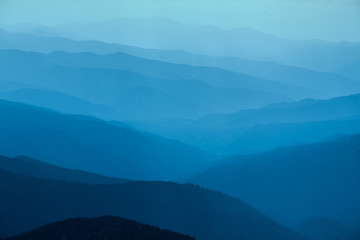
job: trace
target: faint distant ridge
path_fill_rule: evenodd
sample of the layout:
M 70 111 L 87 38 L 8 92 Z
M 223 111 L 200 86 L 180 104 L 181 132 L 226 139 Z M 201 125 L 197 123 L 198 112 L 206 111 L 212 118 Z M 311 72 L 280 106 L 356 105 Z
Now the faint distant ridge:
M 270 80 L 279 83 L 290 85 L 297 88 L 296 97 L 307 97 L 326 98 L 360 92 L 359 82 L 356 81 L 359 75 L 359 59 L 346 61 L 350 64 L 345 64 L 344 61 L 335 61 L 332 67 L 325 70 L 328 72 L 314 71 L 309 69 L 291 66 L 291 63 L 286 61 L 280 64 L 271 60 L 267 61 L 258 61 L 246 59 L 242 56 L 230 57 L 213 57 L 186 52 L 182 50 L 171 50 L 147 49 L 126 45 L 116 44 L 112 44 L 96 41 L 76 41 L 61 37 L 34 35 L 26 33 L 16 33 L 0 29 L 0 49 L 13 49 L 42 52 L 48 53 L 53 51 L 80 52 L 89 52 L 101 54 L 108 54 L 118 52 L 124 53 L 142 58 L 177 64 L 218 68 L 248 75 L 259 78 L 257 79 L 251 79 L 256 82 L 260 78 Z M 108 56 L 101 59 L 100 63 L 96 62 L 96 69 L 100 66 L 113 69 L 116 64 L 126 66 L 128 62 L 135 59 L 126 59 L 125 64 L 121 59 L 121 55 L 116 55 L 112 54 L 112 57 Z M 333 44 L 314 41 L 310 41 L 310 45 L 319 45 L 334 50 L 344 48 L 348 52 L 352 52 L 356 53 L 360 44 Z M 141 65 L 131 62 L 132 71 L 148 75 L 149 71 L 146 71 L 146 65 Z M 89 61 L 82 60 L 82 67 L 93 67 L 94 57 L 88 54 L 85 58 L 89 57 Z M 52 63 L 59 61 L 64 64 L 64 54 L 58 53 L 47 56 L 55 59 Z M 319 62 L 327 63 L 329 58 L 334 53 L 323 53 Z M 170 73 L 177 71 L 169 65 L 163 65 L 159 71 L 152 71 L 158 74 L 171 67 Z M 185 78 L 184 73 L 189 73 L 189 70 L 182 70 L 176 73 L 182 74 L 183 78 L 194 79 L 194 75 Z M 288 89 L 286 92 L 294 94 L 294 89 Z M 164 78 L 169 78 L 169 70 Z M 223 77 L 218 73 L 216 79 Z M 353 57 L 350 53 L 346 58 L 352 58 Z M 202 73 L 201 76 L 206 76 L 206 73 Z M 290 52 L 285 55 L 292 55 Z M 153 64 L 150 69 L 154 68 Z
M 280 147 L 309 143 L 319 142 L 337 135 L 360 133 L 360 94 L 356 94 L 324 100 L 308 99 L 294 102 L 286 102 L 274 103 L 258 109 L 251 109 L 243 110 L 228 114 L 210 114 L 195 121 L 178 119 L 163 120 L 161 119 L 145 121 L 133 121 L 129 123 L 133 126 L 144 131 L 155 133 L 173 139 L 177 139 L 183 142 L 200 148 L 204 150 L 229 154 L 246 154 L 270 150 Z
M 263 33 L 252 29 L 242 28 L 227 30 L 222 29 L 215 26 L 194 24 L 183 24 L 170 19 L 162 18 L 140 19 L 122 18 L 85 24 L 81 23 L 72 23 L 50 28 L 37 26 L 33 26 L 32 30 L 22 30 L 18 28 L 12 29 L 39 36 L 54 37 L 60 36 L 72 39 L 83 39 L 100 41 L 110 43 L 124 44 L 143 48 L 169 50 L 183 50 L 194 53 L 210 56 L 225 56 L 238 57 L 284 64 L 320 71 L 331 71 L 340 70 L 354 63 L 358 62 L 358 57 L 360 53 L 360 43 L 355 43 L 343 42 L 335 43 L 316 40 L 302 40 L 304 41 L 286 39 Z
M 126 117 L 122 114 L 110 107 L 105 105 L 99 104 L 95 104 L 89 101 L 61 92 L 42 89 L 33 88 L 23 87 L 20 84 L 16 85 L 10 82 L 6 82 L 2 85 L 8 84 L 8 88 L 14 87 L 10 91 L 2 92 L 0 90 L 0 98 L 6 100 L 26 103 L 29 104 L 51 109 L 57 111 L 68 114 L 87 115 L 97 117 L 108 120 L 121 119 Z
M 198 124 L 214 127 L 218 127 L 223 126 L 227 128 L 233 129 L 248 126 L 254 126 L 258 124 L 281 123 L 299 123 L 330 120 L 340 120 L 360 116 L 360 94 L 352 94 L 354 95 L 343 96 L 324 100 L 310 99 L 304 99 L 299 101 L 274 103 L 258 109 L 243 110 L 228 114 L 214 114 L 208 115 L 198 120 Z
M 18 235 L 18 236 L 6 238 L 6 240 L 64 240 L 62 239 L 71 240 L 92 240 L 96 239 L 107 240 L 116 240 L 120 239 L 127 240 L 194 240 L 196 239 L 179 233 L 166 230 L 161 230 L 160 228 L 113 216 L 103 216 L 105 217 L 91 218 L 75 218 L 49 224 L 25 233 Z
M 74 53 L 56 52 L 46 55 L 37 53 L 14 50 L 1 50 L 0 55 L 0 78 L 38 86 L 78 97 L 97 104 L 106 105 L 132 119 L 139 119 L 153 117 L 185 117 L 190 118 L 199 117 L 204 114 L 214 112 L 231 112 L 245 108 L 262 106 L 271 102 L 288 100 L 299 97 L 308 96 L 307 91 L 293 86 L 212 67 L 196 67 L 188 65 L 172 64 L 164 62 L 145 59 L 120 53 L 105 55 L 100 55 L 89 53 Z
M 300 41 L 281 38 L 254 30 L 245 28 L 226 30 L 210 25 L 185 24 L 166 18 L 120 18 L 111 20 L 95 22 L 86 24 L 77 23 L 71 24 L 65 24 L 58 27 L 61 31 L 74 32 L 86 38 L 111 43 L 118 43 L 147 48 L 179 50 L 184 50 L 195 53 L 213 56 L 229 56 L 240 57 L 257 60 L 262 60 L 304 67 L 316 70 L 327 71 L 336 68 L 340 63 L 343 67 L 356 60 L 357 62 L 360 51 L 360 45 L 355 43 L 348 44 L 340 43 L 331 43 L 323 41 L 309 40 Z

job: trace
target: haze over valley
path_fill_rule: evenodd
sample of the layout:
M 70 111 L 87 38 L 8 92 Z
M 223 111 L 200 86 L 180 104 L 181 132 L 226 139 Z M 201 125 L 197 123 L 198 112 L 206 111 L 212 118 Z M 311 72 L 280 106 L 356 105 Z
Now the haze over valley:
M 0 1 L 0 239 L 113 239 L 282 240 L 360 240 L 360 58 L 360 31 L 351 24 L 360 24 L 358 1 L 300 1 L 260 0 L 256 3 L 247 0 L 198 2 L 161 0 L 157 1 L 57 1 L 50 3 L 38 0 L 31 6 L 23 0 Z M 336 15 L 342 22 L 333 21 Z

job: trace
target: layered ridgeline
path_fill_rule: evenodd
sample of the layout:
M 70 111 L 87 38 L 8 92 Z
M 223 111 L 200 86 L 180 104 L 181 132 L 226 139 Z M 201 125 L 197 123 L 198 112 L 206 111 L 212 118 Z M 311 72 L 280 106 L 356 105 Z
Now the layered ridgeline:
M 221 165 L 208 170 L 192 179 L 191 182 L 238 197 L 258 208 L 284 224 L 290 225 L 295 224 L 313 217 L 322 216 L 341 221 L 352 227 L 359 227 L 360 219 L 360 190 L 358 186 L 360 179 L 360 135 L 340 137 L 331 141 L 314 144 L 283 148 L 268 152 L 247 156 L 230 158 Z
M 0 190 L 1 194 L 0 205 L 1 216 L 0 221 L 0 238 L 21 233 L 51 222 L 77 217 L 94 217 L 106 215 L 118 216 L 156 226 L 192 236 L 199 240 L 213 240 L 222 239 L 227 240 L 244 239 L 297 240 L 306 239 L 299 234 L 274 222 L 258 211 L 241 201 L 217 192 L 203 189 L 190 184 L 178 184 L 167 182 L 128 182 L 120 184 L 106 185 L 94 185 L 50 180 L 30 177 L 0 170 Z M 60 230 L 66 235 L 66 229 Z
M 89 101 L 64 93 L 56 91 L 46 89 L 42 89 L 36 86 L 28 86 L 20 83 L 16 83 L 8 81 L 3 81 L 5 82 L 0 82 L 0 87 L 2 90 L 0 93 L 0 99 L 8 100 L 10 101 L 21 102 L 41 107 L 47 108 L 68 114 L 76 114 L 87 115 L 101 118 L 106 120 L 123 119 L 126 117 L 123 114 L 116 110 L 112 108 L 105 105 L 99 104 L 95 104 Z
M 3 77 L 0 83 L 3 91 L 0 96 L 5 99 L 24 102 L 57 110 L 66 113 L 79 113 L 107 119 L 140 119 L 152 117 L 194 117 L 213 112 L 228 112 L 245 108 L 260 106 L 267 102 L 278 101 L 287 97 L 263 93 L 264 89 L 270 91 L 282 89 L 278 84 L 247 76 L 239 82 L 234 73 L 216 68 L 195 68 L 188 66 L 148 60 L 119 53 L 102 56 L 88 53 L 71 54 L 58 52 L 45 55 L 14 51 L 3 51 L 2 55 Z M 205 150 L 225 154 L 250 153 L 268 150 L 281 146 L 317 141 L 336 134 L 357 133 L 359 124 L 356 119 L 337 121 L 342 116 L 304 119 L 305 115 L 318 116 L 317 112 L 333 112 L 331 104 L 337 105 L 339 101 L 330 101 L 327 105 L 321 106 L 315 102 L 313 111 L 303 111 L 297 108 L 296 104 L 273 105 L 269 108 L 278 109 L 268 113 L 269 107 L 255 111 L 244 111 L 226 116 L 211 115 L 195 122 L 183 120 L 155 120 L 131 123 L 139 129 L 155 133 L 199 147 Z M 331 95 L 337 95 L 341 93 L 358 92 L 357 87 L 340 77 L 336 81 L 337 86 L 329 87 L 334 76 L 306 73 L 294 67 L 279 74 L 286 66 L 249 61 L 255 65 L 233 58 L 208 58 L 219 61 L 224 68 L 234 62 L 239 61 L 236 66 L 252 69 L 250 74 L 263 73 L 279 81 L 291 79 L 291 84 L 301 85 L 314 91 L 322 89 Z M 188 54 L 183 52 L 136 49 L 119 45 L 109 45 L 97 42 L 80 42 L 54 37 L 37 37 L 26 34 L 13 34 L 3 31 L 5 42 L 22 43 L 22 38 L 29 37 L 28 47 L 41 43 L 43 47 L 58 48 L 73 51 L 77 49 L 107 49 L 115 51 L 122 48 L 142 56 L 151 55 L 159 56 L 181 55 L 184 60 L 192 63 L 205 61 L 204 65 L 212 63 L 207 57 Z M 280 116 L 276 111 L 282 108 L 285 115 L 288 110 L 299 119 Z M 329 89 L 341 90 L 345 85 L 348 90 L 331 94 Z M 339 103 L 347 110 L 357 103 L 348 101 L 349 106 Z M 314 101 L 302 101 L 299 105 L 312 105 Z M 252 114 L 256 116 L 244 122 L 240 118 L 246 118 Z M 61 41 L 56 47 L 50 44 L 51 39 L 55 42 Z M 180 76 L 197 80 L 176 79 Z M 273 113 L 278 119 L 268 120 Z M 272 75 L 267 69 L 277 69 Z M 337 111 L 344 112 L 340 107 L 334 107 Z M 250 121 L 259 124 L 249 126 Z M 215 83 L 229 88 L 214 86 Z M 140 74 L 127 71 L 140 71 Z M 318 87 L 309 86 L 314 84 Z M 103 69 L 93 69 L 99 67 Z
M 72 23 L 52 28 L 30 29 L 28 33 L 15 33 L 0 29 L 0 53 L 0 99 L 0 124 L 0 154 L 8 157 L 0 157 L 0 237 L 13 235 L 55 221 L 76 217 L 120 216 L 203 239 L 277 239 L 305 239 L 297 233 L 279 225 L 235 197 L 242 199 L 284 224 L 291 226 L 310 238 L 353 240 L 357 238 L 360 219 L 360 193 L 357 186 L 360 181 L 360 135 L 346 136 L 360 132 L 360 95 L 349 95 L 360 93 L 359 64 L 360 45 L 356 43 L 330 43 L 318 41 L 292 41 L 246 29 L 223 30 L 213 26 L 187 25 L 165 19 L 118 19 L 88 24 Z M 190 179 L 194 183 L 220 191 L 232 197 L 188 184 L 177 184 L 166 182 L 135 182 L 127 179 L 150 180 Z M 257 153 L 249 156 L 240 156 L 213 162 L 217 158 L 213 152 L 227 155 Z M 262 153 L 258 152 L 289 145 L 295 146 Z M 107 122 L 93 117 L 109 120 L 128 120 L 125 124 L 121 122 Z M 330 100 L 298 100 L 309 97 L 319 99 L 338 97 Z M 325 141 L 309 145 L 299 144 Z M 104 42 L 83 40 L 96 39 Z M 132 44 L 138 47 L 117 44 Z
M 79 240 L 106 239 L 110 240 L 115 239 L 138 240 L 194 240 L 194 238 L 174 232 L 159 229 L 159 228 L 133 221 L 111 216 L 100 217 L 91 219 L 87 218 L 75 218 L 49 224 L 28 232 L 12 237 L 6 238 L 6 240 L 46 240 L 50 239 L 55 240 L 60 240 L 64 239 L 71 240 Z
M 350 78 L 358 80 L 360 79 L 360 62 L 359 60 L 345 67 L 342 67 L 337 70 L 338 72 L 344 76 L 348 76 Z
M 179 140 L 188 144 L 196 146 L 205 150 L 226 154 L 245 154 L 259 152 L 274 149 L 278 147 L 321 141 L 332 136 L 342 134 L 351 134 L 360 133 L 360 94 L 353 95 L 324 100 L 307 99 L 295 102 L 288 102 L 272 104 L 259 109 L 244 110 L 229 114 L 212 114 L 194 121 L 181 119 L 158 119 L 128 122 L 129 124 L 139 129 L 161 135 L 170 138 Z
M 360 53 L 360 45 L 356 43 L 340 42 L 342 43 L 331 43 L 323 41 L 307 40 L 309 41 L 298 41 L 281 38 L 246 28 L 238 29 L 224 30 L 215 26 L 195 24 L 189 25 L 180 23 L 170 19 L 160 18 L 141 19 L 122 18 L 106 21 L 90 23 L 91 24 L 74 23 L 64 24 L 60 26 L 49 28 L 38 26 L 33 27 L 29 26 L 24 27 L 29 33 L 45 36 L 63 36 L 75 39 L 86 39 L 97 40 L 114 43 L 119 43 L 154 49 L 180 49 L 199 54 L 215 56 L 225 56 L 240 57 L 255 60 L 264 60 L 313 69 L 321 71 L 332 71 L 356 62 Z M 12 28 L 16 30 L 22 30 L 19 28 Z
M 248 28 L 226 30 L 210 25 L 186 25 L 166 18 L 136 19 L 122 18 L 88 24 L 74 23 L 61 25 L 61 28 L 75 32 L 90 39 L 102 40 L 108 42 L 114 42 L 150 48 L 161 49 L 180 49 L 200 54 L 216 56 L 232 56 L 258 60 L 267 60 L 324 71 L 340 65 L 345 65 L 357 60 L 360 53 L 360 45 L 357 43 L 331 43 L 320 41 L 298 41 L 285 39 L 262 33 Z M 139 31 L 132 31 L 136 29 Z
M 23 83 L 37 88 L 63 92 L 94 103 L 108 106 L 116 110 L 129 119 L 136 119 L 156 117 L 179 117 L 196 118 L 209 113 L 227 113 L 246 108 L 254 108 L 278 101 L 297 99 L 308 95 L 309 91 L 296 87 L 278 82 L 254 77 L 213 67 L 198 67 L 187 65 L 174 64 L 144 59 L 121 53 L 117 53 L 109 55 L 98 55 L 91 53 L 71 53 L 57 52 L 49 54 L 44 54 L 11 50 L 1 50 L 0 54 L 1 72 L 0 76 L 3 81 L 10 81 Z
M 210 154 L 176 141 L 166 139 L 153 135 L 141 133 L 94 118 L 80 115 L 66 115 L 50 110 L 23 104 L 1 100 L 0 105 L 0 154 L 8 156 L 25 155 L 64 167 L 89 171 L 106 175 L 132 179 L 175 179 L 196 173 L 210 164 L 215 157 Z
M 108 54 L 120 52 L 143 58 L 178 64 L 184 64 L 196 66 L 205 66 L 225 69 L 229 71 L 241 73 L 257 77 L 271 80 L 309 90 L 307 92 L 299 91 L 294 97 L 299 96 L 321 98 L 327 98 L 354 93 L 359 89 L 359 83 L 350 79 L 358 80 L 358 74 L 356 74 L 357 66 L 358 62 L 355 61 L 343 66 L 344 62 L 339 62 L 339 66 L 330 70 L 337 73 L 317 71 L 276 63 L 272 61 L 258 61 L 235 57 L 214 57 L 203 55 L 198 55 L 183 51 L 175 50 L 161 50 L 140 48 L 132 46 L 116 44 L 111 44 L 95 41 L 76 41 L 64 38 L 53 36 L 38 36 L 30 34 L 8 32 L 10 31 L 0 30 L 0 49 L 15 49 L 48 53 L 55 51 L 76 52 L 90 52 L 102 54 Z M 351 49 L 352 45 L 347 46 Z M 324 58 L 329 57 L 325 55 Z M 348 79 L 344 75 L 349 77 Z

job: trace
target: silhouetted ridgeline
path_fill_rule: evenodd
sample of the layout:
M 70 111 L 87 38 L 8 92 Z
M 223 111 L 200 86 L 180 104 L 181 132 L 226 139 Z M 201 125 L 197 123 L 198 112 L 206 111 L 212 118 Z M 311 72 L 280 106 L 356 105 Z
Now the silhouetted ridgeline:
M 17 236 L 6 238 L 6 240 L 86 240 L 161 240 L 195 240 L 194 238 L 184 235 L 166 230 L 162 230 L 156 227 L 117 217 L 109 216 L 105 216 L 103 217 L 95 218 L 91 219 L 87 218 L 78 218 L 70 219 L 59 222 L 52 223 Z
M 301 235 L 272 221 L 260 212 L 239 200 L 214 191 L 206 190 L 190 184 L 178 184 L 166 182 L 128 182 L 120 184 L 106 185 L 95 185 L 57 181 L 29 177 L 0 170 L 0 186 L 1 200 L 0 209 L 1 214 L 0 223 L 0 229 L 1 237 L 11 236 L 58 220 L 77 217 L 95 217 L 107 215 L 112 215 L 134 220 L 196 237 L 199 240 L 230 240 L 239 239 L 260 240 L 264 239 L 273 240 L 305 240 Z

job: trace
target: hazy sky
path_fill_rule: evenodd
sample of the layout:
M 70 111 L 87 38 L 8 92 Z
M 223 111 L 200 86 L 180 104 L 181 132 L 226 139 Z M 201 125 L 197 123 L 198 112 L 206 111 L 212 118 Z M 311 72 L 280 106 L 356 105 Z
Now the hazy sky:
M 0 23 L 31 22 L 52 25 L 72 21 L 88 22 L 109 19 L 119 17 L 169 17 L 185 23 L 192 23 L 213 24 L 224 28 L 247 27 L 280 36 L 298 39 L 310 39 L 314 38 L 333 41 L 347 40 L 360 42 L 360 0 L 0 0 Z

